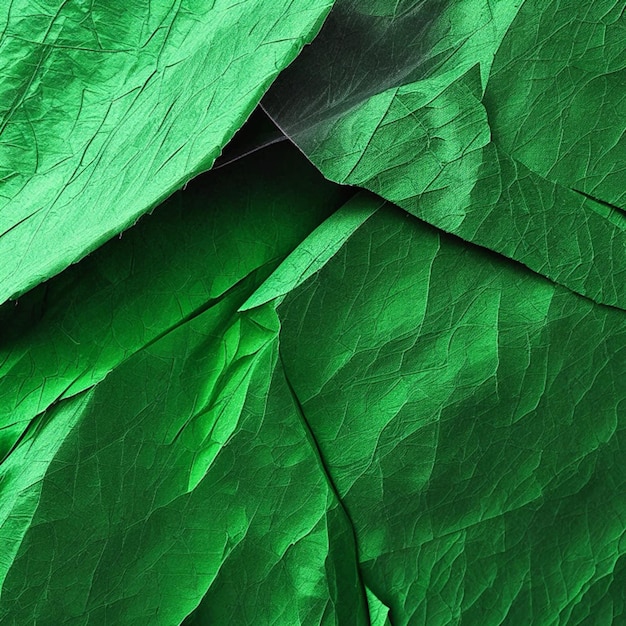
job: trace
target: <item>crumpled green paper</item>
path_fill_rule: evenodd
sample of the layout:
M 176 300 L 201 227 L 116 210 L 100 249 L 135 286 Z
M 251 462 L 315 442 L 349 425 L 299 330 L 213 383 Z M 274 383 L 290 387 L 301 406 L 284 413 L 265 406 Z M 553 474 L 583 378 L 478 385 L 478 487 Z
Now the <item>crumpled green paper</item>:
M 0 624 L 371 626 L 474 624 L 611 625 L 624 622 L 626 475 L 622 462 L 626 367 L 624 190 L 626 22 L 623 4 L 601 0 L 584 7 L 564 0 L 337 0 L 332 2 L 159 2 L 134 5 L 17 0 L 6 7 L 0 55 L 8 63 L 0 87 L 6 98 L 2 143 L 0 267 L 3 298 L 23 294 L 0 305 Z
M 279 71 L 291 62 L 303 45 L 315 35 L 331 5 L 331 0 L 307 1 L 164 0 L 130 3 L 124 0 L 85 2 L 13 0 L 0 10 L 0 57 L 5 68 L 0 87 L 0 302 L 18 295 L 60 271 L 129 226 L 197 174 L 210 168 L 222 148 L 247 118 Z

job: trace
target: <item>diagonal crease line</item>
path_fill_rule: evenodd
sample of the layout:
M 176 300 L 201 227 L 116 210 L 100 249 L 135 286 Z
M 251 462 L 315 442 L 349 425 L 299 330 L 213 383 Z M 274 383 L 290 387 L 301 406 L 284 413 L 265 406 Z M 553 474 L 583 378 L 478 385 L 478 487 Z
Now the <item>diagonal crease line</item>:
M 71 398 L 77 395 L 89 392 L 97 383 L 90 385 L 76 394 L 72 394 L 66 398 L 63 396 L 72 385 L 74 381 L 72 381 L 61 393 L 57 399 L 55 400 L 45 409 L 31 418 L 10 448 L 0 460 L 0 468 L 10 456 L 21 444 L 34 437 L 47 423 L 46 412 L 62 400 Z M 20 422 L 14 422 L 13 424 L 3 427 L 2 429 L 10 428 Z
M 217 297 L 212 298 L 189 313 L 177 322 L 163 331 L 115 365 L 112 369 L 99 380 L 88 386 L 69 395 L 66 395 L 67 390 L 71 388 L 75 381 L 71 382 L 62 393 L 45 408 L 31 418 L 22 432 L 5 455 L 0 461 L 0 466 L 4 463 L 20 444 L 25 441 L 33 430 L 38 428 L 47 413 L 61 403 L 74 397 L 88 392 L 106 380 L 109 374 L 117 369 L 133 357 L 184 325 L 190 322 L 221 302 L 234 293 L 252 276 L 259 274 L 263 275 L 268 272 L 267 266 L 275 264 L 278 259 L 271 259 L 246 275 Z
M 286 137 L 297 150 L 323 175 L 325 179 L 330 180 L 310 159 L 308 154 L 299 146 L 278 121 L 276 117 L 271 115 L 267 107 L 262 102 L 258 105 L 271 121 L 275 125 L 282 135 Z
M 140 348 L 137 353 L 149 347 L 161 339 L 204 313 L 224 300 L 237 291 L 252 277 L 257 278 L 260 274 L 264 279 L 269 272 L 268 268 L 273 268 L 280 258 L 272 258 L 250 272 L 240 279 L 220 295 L 210 299 L 195 309 L 190 312 L 174 324 L 157 335 Z M 126 359 L 116 366 L 118 368 Z
M 519 265 L 557 286 L 567 290 L 597 305 L 621 311 L 625 310 L 621 305 L 603 302 L 591 296 L 579 292 L 527 265 L 521 261 L 508 256 L 498 251 L 444 229 L 410 212 L 397 204 L 373 192 L 362 183 L 349 185 L 354 188 L 369 191 L 390 205 L 410 216 L 434 228 L 439 232 L 444 233 L 448 236 L 453 237 L 482 250 L 495 254 L 500 258 Z M 318 165 L 313 162 L 309 156 L 269 112 L 265 105 L 261 102 L 260 106 L 269 118 L 290 141 L 325 178 L 332 181 L 333 179 L 326 175 Z M 616 206 L 596 198 L 578 190 L 568 188 L 553 182 L 533 170 L 529 170 L 538 176 L 563 188 L 577 193 L 606 206 L 622 215 L 626 214 L 626 210 L 623 210 Z M 492 140 L 496 145 L 498 143 Z
M 31 218 L 41 211 L 44 207 L 38 207 L 27 215 L 21 218 L 17 221 L 9 226 L 0 234 L 0 238 L 4 237 L 4 236 L 12 231 Z
M 626 215 L 626 209 L 594 196 L 578 189 L 572 188 L 570 189 L 588 199 L 604 206 L 618 213 L 622 217 Z
M 392 206 L 394 210 L 401 211 L 411 218 L 416 220 L 442 234 L 457 241 L 461 241 L 465 245 L 477 248 L 484 254 L 492 256 L 500 261 L 505 261 L 516 265 L 548 282 L 556 288 L 562 289 L 573 294 L 578 297 L 590 302 L 597 306 L 625 313 L 626 309 L 617 304 L 611 304 L 598 300 L 591 296 L 581 293 L 554 279 L 531 268 L 521 261 L 508 256 L 498 251 L 465 238 L 452 232 L 443 229 L 428 222 L 391 201 L 387 201 L 385 206 Z
M 249 156 L 261 150 L 271 146 L 288 140 L 288 137 L 280 134 L 257 145 L 232 157 L 225 159 L 218 158 L 212 168 L 213 171 L 219 169 Z
M 363 580 L 361 568 L 359 562 L 359 550 L 357 537 L 353 521 L 345 505 L 338 492 L 314 434 L 306 417 L 301 403 L 287 373 L 279 342 L 278 352 L 278 356 L 283 374 L 286 383 L 307 438 L 314 452 L 321 470 L 347 521 L 352 535 L 354 550 L 355 564 L 360 591 L 368 626 L 372 626 L 369 612 L 365 584 Z
M 253 111 L 244 125 L 235 134 L 231 140 L 223 148 L 220 154 L 214 162 L 211 169 L 216 170 L 253 154 L 261 150 L 271 146 L 288 140 L 288 137 L 283 133 L 269 116 L 262 109 L 259 104 Z M 266 128 L 261 128 L 258 135 L 250 136 L 246 130 L 248 126 L 253 127 L 254 119 L 258 119 L 259 123 L 264 122 L 270 125 Z
M 32 522 L 39 511 L 41 503 L 41 490 L 37 498 L 37 502 L 32 512 L 28 526 L 18 541 L 14 555 L 17 556 L 21 549 L 26 535 L 32 524 Z M 10 571 L 15 567 L 15 557 L 7 568 L 4 574 L 0 573 L 0 597 L 2 597 L 5 583 Z M 48 474 L 51 464 L 49 464 L 45 471 L 43 477 L 37 480 L 33 485 L 38 484 L 43 485 L 43 481 Z M 79 411 L 80 411 L 85 407 L 77 407 L 74 412 L 74 416 Z M 58 452 L 58 447 L 57 450 L 52 457 L 56 459 Z M 59 447 L 63 445 L 62 441 Z
M 351 194 L 351 198 L 326 219 L 286 256 L 272 273 L 239 308 L 240 313 L 263 305 L 273 300 L 278 302 L 322 270 L 325 265 L 340 251 L 357 230 L 379 210 L 386 202 L 378 197 L 379 202 L 371 202 L 369 191 Z

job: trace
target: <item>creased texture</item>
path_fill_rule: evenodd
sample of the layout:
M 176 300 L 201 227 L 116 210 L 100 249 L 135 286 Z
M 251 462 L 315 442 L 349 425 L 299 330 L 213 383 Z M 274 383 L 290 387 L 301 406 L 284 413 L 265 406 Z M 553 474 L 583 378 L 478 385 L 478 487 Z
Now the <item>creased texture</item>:
M 330 0 L 212 1 L 181 0 L 84 2 L 13 0 L 0 9 L 0 58 L 4 60 L 0 92 L 0 303 L 27 290 L 68 266 L 128 226 L 201 171 L 208 170 L 227 141 L 244 122 L 280 70 L 287 65 L 318 30 L 331 4 Z
M 583 7 L 569 0 L 337 0 L 318 37 L 289 65 L 320 26 L 332 2 L 180 1 L 135 4 L 16 0 L 2 9 L 0 147 L 0 282 L 5 297 L 35 286 L 17 300 L 0 304 L 0 624 L 314 626 L 582 625 L 625 624 L 624 577 L 626 350 L 626 239 L 624 205 L 624 4 L 602 0 Z M 100 247 L 160 201 L 158 209 Z M 279 72 L 261 107 L 249 112 Z
M 429 0 L 395 3 L 339 1 L 315 43 L 285 72 L 263 101 L 266 110 L 326 176 L 336 181 L 365 187 L 439 228 L 500 253 L 597 302 L 626 308 L 626 223 L 623 212 L 626 100 L 626 58 L 622 43 L 626 35 L 623 3 L 604 0 L 581 12 L 575 3 L 556 1 L 498 2 L 475 0 L 448 3 Z M 320 59 L 326 59 L 332 70 L 321 70 Z M 333 57 L 328 56 L 328 39 L 333 40 Z M 396 72 L 384 66 L 392 58 Z
M 625 475 L 619 460 L 624 443 L 626 328 L 623 311 L 598 305 L 500 257 L 440 232 L 388 205 L 370 217 L 316 275 L 286 297 L 279 307 L 281 347 L 286 370 L 340 496 L 354 523 L 365 584 L 388 607 L 393 625 L 452 624 L 609 624 L 623 621 L 623 524 L 626 502 L 621 490 Z

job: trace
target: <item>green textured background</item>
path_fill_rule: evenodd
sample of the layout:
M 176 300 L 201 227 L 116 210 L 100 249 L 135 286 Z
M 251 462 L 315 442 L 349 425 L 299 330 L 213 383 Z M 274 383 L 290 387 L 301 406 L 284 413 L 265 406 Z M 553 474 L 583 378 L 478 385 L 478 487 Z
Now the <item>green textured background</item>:
M 19 626 L 94 625 L 276 626 L 625 625 L 626 469 L 623 461 L 626 388 L 626 7 L 623 1 L 526 0 L 164 0 L 129 3 L 98 0 L 13 0 L 0 9 L 0 572 L 0 624 Z

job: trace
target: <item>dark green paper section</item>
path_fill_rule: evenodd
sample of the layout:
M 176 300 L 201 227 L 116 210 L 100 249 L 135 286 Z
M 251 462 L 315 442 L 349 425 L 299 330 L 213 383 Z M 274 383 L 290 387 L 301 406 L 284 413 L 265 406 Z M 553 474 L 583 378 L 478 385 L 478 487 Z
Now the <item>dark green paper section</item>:
M 272 373 L 276 359 L 276 316 L 270 309 L 243 316 L 233 315 L 233 302 L 225 301 L 159 340 L 124 363 L 95 388 L 57 405 L 47 413 L 35 439 L 15 451 L 4 468 L 5 481 L 22 488 L 12 513 L 14 527 L 29 523 L 3 584 L 2 623 L 138 624 L 178 624 L 196 606 L 209 586 L 218 597 L 208 609 L 212 623 L 256 624 L 261 619 L 292 624 L 351 622 L 366 624 L 364 596 L 357 573 L 352 531 L 316 457 L 280 371 Z M 42 477 L 14 474 L 34 461 L 48 463 Z M 60 440 L 57 450 L 50 450 L 50 444 Z M 225 323 L 224 306 L 232 315 Z
M 92 332 L 110 332 L 116 322 L 103 317 L 91 327 L 76 296 L 89 285 L 101 306 L 116 293 L 128 295 L 140 250 L 148 255 L 154 288 L 148 282 L 136 307 L 164 309 L 158 276 L 181 281 L 176 301 L 205 284 L 204 303 L 178 312 L 157 332 L 109 360 L 103 375 L 83 388 L 49 395 L 0 467 L 1 615 L 3 623 L 154 624 L 477 624 L 613 624 L 622 619 L 624 478 L 621 461 L 625 325 L 623 311 L 592 302 L 498 255 L 441 232 L 366 192 L 347 200 L 345 190 L 326 182 L 284 143 L 203 177 L 134 229 L 47 285 L 60 285 L 53 299 L 43 286 L 30 295 L 30 323 L 20 332 L 14 309 L 2 312 L 26 342 L 37 327 L 46 346 L 69 330 L 61 312 L 69 309 Z M 208 259 L 196 284 L 188 266 L 171 267 L 171 258 L 149 257 L 151 224 L 172 240 L 172 248 L 195 257 L 194 237 Z M 67 367 L 97 371 L 83 351 L 94 343 L 75 342 Z M 206 286 L 237 258 L 230 281 L 212 291 Z M 3 397 L 16 399 L 26 389 L 32 368 Z M 143 315 L 119 318 L 129 334 L 143 326 Z M 44 350 L 30 353 L 26 362 L 47 364 Z M 190 242 L 176 241 L 176 223 Z M 285 241 L 279 259 L 275 242 Z
M 370 217 L 316 275 L 286 297 L 278 309 L 281 322 L 280 349 L 286 372 L 340 496 L 354 524 L 364 582 L 389 609 L 392 625 L 452 624 L 618 624 L 623 620 L 625 476 L 621 459 L 624 442 L 626 324 L 623 311 L 598 305 L 501 257 L 436 230 L 388 205 Z
M 324 180 L 293 147 L 277 146 L 260 155 L 198 178 L 158 208 L 158 216 L 146 220 L 67 271 L 21 298 L 17 305 L 6 303 L 0 314 L 0 457 L 5 455 L 30 421 L 53 403 L 90 388 L 131 355 L 197 313 L 228 296 L 247 276 L 268 274 L 300 240 L 350 194 Z
M 3 9 L 0 56 L 12 61 L 0 87 L 5 96 L 0 133 L 0 275 L 4 298 L 38 286 L 0 307 L 0 624 L 140 625 L 421 626 L 525 624 L 607 626 L 625 623 L 625 496 L 626 242 L 624 210 L 625 29 L 623 1 L 599 0 L 584 7 L 572 0 L 337 0 L 320 36 L 282 73 L 320 26 L 332 2 L 182 1 L 125 4 L 17 0 Z M 278 130 L 258 110 L 208 173 L 195 178 L 119 238 L 114 236 L 212 163 L 280 71 L 263 104 Z
M 325 181 L 288 143 L 196 180 L 137 226 L 59 276 L 3 309 L 3 453 L 0 507 L 0 615 L 3 623 L 181 623 L 213 585 L 227 585 L 213 613 L 252 624 L 257 614 L 283 614 L 288 623 L 308 623 L 348 614 L 365 624 L 366 598 L 357 573 L 352 530 L 299 419 L 298 408 L 276 364 L 277 316 L 271 307 L 240 315 L 237 310 L 271 270 L 350 193 Z M 228 591 L 228 570 L 238 571 L 237 587 Z M 271 604 L 258 595 L 258 585 L 265 589 Z M 241 589 L 242 576 L 248 579 L 248 591 Z

